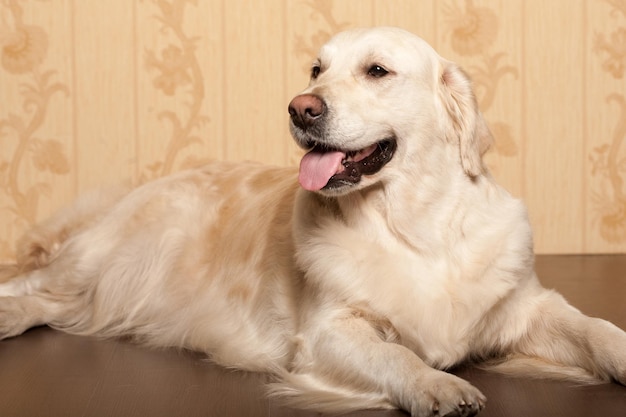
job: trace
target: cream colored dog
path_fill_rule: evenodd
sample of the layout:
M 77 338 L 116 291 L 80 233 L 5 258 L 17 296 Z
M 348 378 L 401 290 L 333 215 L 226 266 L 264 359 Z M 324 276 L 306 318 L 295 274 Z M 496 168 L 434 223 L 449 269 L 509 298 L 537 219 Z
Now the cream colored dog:
M 342 32 L 324 46 L 312 68 L 310 86 L 289 104 L 292 134 L 300 146 L 310 151 L 302 159 L 299 174 L 292 168 L 273 168 L 251 163 L 216 163 L 151 182 L 127 193 L 99 194 L 82 197 L 74 206 L 28 233 L 19 246 L 18 264 L 3 269 L 6 282 L 0 286 L 0 338 L 18 335 L 32 326 L 45 324 L 76 334 L 107 336 L 130 335 L 150 345 L 182 347 L 206 352 L 216 363 L 248 370 L 270 372 L 277 377 L 270 390 L 296 406 L 330 410 L 397 406 L 416 416 L 472 416 L 485 406 L 485 397 L 467 382 L 442 370 L 461 362 L 485 360 L 506 371 L 626 383 L 626 333 L 608 322 L 584 316 L 555 293 L 542 288 L 533 271 L 532 237 L 525 207 L 494 182 L 481 160 L 492 139 L 478 108 L 466 75 L 454 64 L 443 59 L 422 40 L 397 28 L 377 28 Z

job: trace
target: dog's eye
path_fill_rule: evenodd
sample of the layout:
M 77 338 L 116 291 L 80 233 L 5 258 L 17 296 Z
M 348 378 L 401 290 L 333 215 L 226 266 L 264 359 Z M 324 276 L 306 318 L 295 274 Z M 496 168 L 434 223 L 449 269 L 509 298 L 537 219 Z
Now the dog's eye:
M 319 65 L 314 65 L 311 70 L 311 77 L 312 79 L 316 79 L 318 77 L 321 70 Z
M 379 78 L 383 77 L 389 73 L 386 69 L 379 65 L 374 65 L 370 67 L 368 71 L 368 75 L 377 78 Z

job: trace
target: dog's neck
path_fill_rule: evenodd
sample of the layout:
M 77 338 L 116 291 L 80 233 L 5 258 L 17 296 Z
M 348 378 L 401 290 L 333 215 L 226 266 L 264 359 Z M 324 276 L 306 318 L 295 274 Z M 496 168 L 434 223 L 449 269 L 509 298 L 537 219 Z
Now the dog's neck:
M 483 222 L 486 229 L 490 224 L 506 220 L 507 213 L 497 214 L 488 212 L 490 206 L 486 199 L 512 199 L 509 194 L 496 184 L 488 173 L 471 179 L 461 171 L 453 175 L 448 175 L 444 180 L 430 181 L 426 179 L 410 179 L 372 186 L 345 196 L 333 198 L 341 215 L 349 226 L 372 236 L 384 235 L 394 239 L 414 252 L 426 254 L 433 252 L 441 253 L 441 247 L 454 248 L 459 242 L 450 242 L 451 236 L 465 236 L 464 225 L 465 221 Z M 451 233 L 452 229 L 460 229 L 462 233 Z

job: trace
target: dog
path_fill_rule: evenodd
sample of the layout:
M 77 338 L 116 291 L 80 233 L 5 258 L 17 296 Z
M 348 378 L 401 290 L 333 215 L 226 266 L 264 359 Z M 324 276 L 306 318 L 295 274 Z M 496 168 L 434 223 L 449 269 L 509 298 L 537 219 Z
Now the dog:
M 97 192 L 80 197 L 71 207 L 31 230 L 18 242 L 16 264 L 3 267 L 0 288 L 0 338 L 14 337 L 34 326 L 45 324 L 75 334 L 105 337 L 127 336 L 151 346 L 171 346 L 206 352 L 218 365 L 273 374 L 275 378 L 267 390 L 293 406 L 340 412 L 363 408 L 401 408 L 416 416 L 474 416 L 485 406 L 486 397 L 468 382 L 444 370 L 470 360 L 503 372 L 565 378 L 583 382 L 615 381 L 626 385 L 626 333 L 605 320 L 584 316 L 555 292 L 542 288 L 534 271 L 533 239 L 525 206 L 496 183 L 481 159 L 493 140 L 480 112 L 468 77 L 457 65 L 440 57 L 423 39 L 398 28 L 378 27 L 340 32 L 323 46 L 311 70 L 310 85 L 288 104 L 292 137 L 306 151 L 298 168 L 265 166 L 254 162 L 237 163 L 217 162 L 153 181 L 131 190 Z

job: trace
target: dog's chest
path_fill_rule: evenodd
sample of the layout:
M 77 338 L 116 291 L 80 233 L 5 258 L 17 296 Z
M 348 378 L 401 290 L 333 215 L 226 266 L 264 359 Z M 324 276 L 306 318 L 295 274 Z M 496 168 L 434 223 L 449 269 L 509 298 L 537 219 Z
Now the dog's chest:
M 462 216 L 454 222 L 435 222 L 418 229 L 410 223 L 402 223 L 404 232 L 400 233 L 398 227 L 391 227 L 388 219 L 359 205 L 359 210 L 342 207 L 343 221 L 332 217 L 331 213 L 320 210 L 325 220 L 314 223 L 309 222 L 304 234 L 296 236 L 297 248 L 297 263 L 321 297 L 341 307 L 367 308 L 370 315 L 391 323 L 401 339 L 401 343 L 412 349 L 431 365 L 442 367 L 451 366 L 467 356 L 477 338 L 483 320 L 487 319 L 494 305 L 506 297 L 526 274 L 522 270 L 526 262 L 521 260 L 527 249 L 525 227 L 522 227 L 520 239 L 512 239 L 507 228 L 502 225 L 487 228 L 477 227 L 484 215 Z M 417 241 L 407 240 L 406 236 L 415 236 Z M 519 240 L 519 244 L 510 246 L 509 242 Z M 481 233 L 467 234 L 478 229 Z
M 404 266 L 398 275 L 382 283 L 382 288 L 369 288 L 367 298 L 371 300 L 373 308 L 387 316 L 399 334 L 402 343 L 418 353 L 430 365 L 444 367 L 453 365 L 468 355 L 475 329 L 495 300 L 492 294 L 488 294 L 481 279 L 464 275 L 458 267 L 444 260 L 436 261 L 425 261 L 421 259 L 410 258 L 398 263 Z
M 468 356 L 477 329 L 489 310 L 512 287 L 505 282 L 482 274 L 483 268 L 472 268 L 466 265 L 459 265 L 445 259 L 429 259 L 399 251 L 378 250 L 369 252 L 368 257 L 350 258 L 354 263 L 349 267 L 345 258 L 334 266 L 335 274 L 340 268 L 343 272 L 331 280 L 327 274 L 324 282 L 330 295 L 342 294 L 346 299 L 337 301 L 370 309 L 373 316 L 382 318 L 390 322 L 400 337 L 400 342 L 414 351 L 429 365 L 444 368 L 454 365 Z

